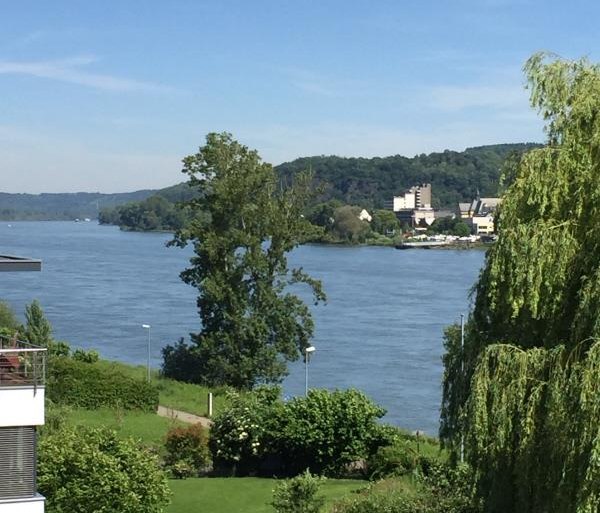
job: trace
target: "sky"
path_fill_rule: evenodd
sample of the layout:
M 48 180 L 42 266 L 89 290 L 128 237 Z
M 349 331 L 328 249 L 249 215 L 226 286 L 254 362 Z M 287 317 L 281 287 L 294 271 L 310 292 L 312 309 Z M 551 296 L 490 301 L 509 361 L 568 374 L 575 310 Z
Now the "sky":
M 37 193 L 86 191 L 119 192 L 162 187 L 183 181 L 181 158 L 197 151 L 208 132 L 227 131 L 243 143 L 258 150 L 264 160 L 276 164 L 309 155 L 376 156 L 419 154 L 495 143 L 543 141 L 543 123 L 530 108 L 521 67 L 532 53 L 546 49 L 570 60 L 585 56 L 594 61 L 600 60 L 600 40 L 597 36 L 600 3 L 591 1 L 518 0 L 294 0 L 130 1 L 0 0 L 0 191 Z

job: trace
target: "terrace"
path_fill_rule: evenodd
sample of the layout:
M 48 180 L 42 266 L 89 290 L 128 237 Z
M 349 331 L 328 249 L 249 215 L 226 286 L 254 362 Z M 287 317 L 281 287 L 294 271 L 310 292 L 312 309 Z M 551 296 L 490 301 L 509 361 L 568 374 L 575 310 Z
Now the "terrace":
M 0 336 L 0 388 L 11 387 L 44 386 L 45 382 L 46 356 L 47 350 L 16 339 L 16 337 L 11 338 Z

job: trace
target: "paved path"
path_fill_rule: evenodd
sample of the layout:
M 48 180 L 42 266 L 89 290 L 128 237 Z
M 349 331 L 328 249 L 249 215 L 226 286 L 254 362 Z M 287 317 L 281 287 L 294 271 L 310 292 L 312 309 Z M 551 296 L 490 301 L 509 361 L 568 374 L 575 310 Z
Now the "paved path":
M 205 427 L 210 427 L 213 422 L 209 418 L 200 416 L 166 407 L 162 406 L 158 406 L 157 414 L 162 417 L 170 418 L 179 420 L 183 422 L 192 424 L 199 423 Z

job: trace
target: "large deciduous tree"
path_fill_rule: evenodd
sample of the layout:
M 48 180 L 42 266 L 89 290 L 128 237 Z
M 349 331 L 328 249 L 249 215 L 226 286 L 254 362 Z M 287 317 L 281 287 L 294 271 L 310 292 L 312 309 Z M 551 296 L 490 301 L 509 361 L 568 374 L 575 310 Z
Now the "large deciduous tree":
M 498 217 L 499 239 L 489 252 L 475 292 L 474 309 L 467 324 L 465 344 L 461 349 L 459 329 L 452 328 L 447 331 L 441 435 L 457 452 L 463 441 L 466 458 L 475 468 L 478 489 L 488 512 L 597 512 L 600 508 L 600 233 L 600 67 L 584 60 L 572 62 L 537 53 L 525 65 L 532 102 L 546 121 L 547 144 L 512 163 L 511 181 Z
M 192 347 L 187 349 L 198 367 L 191 379 L 213 385 L 227 384 L 240 388 L 250 388 L 259 383 L 279 382 L 287 373 L 287 362 L 298 358 L 302 349 L 308 346 L 314 327 L 310 312 L 305 303 L 288 289 L 289 284 L 307 284 L 317 302 L 325 299 L 320 282 L 311 278 L 301 269 L 288 269 L 286 254 L 310 235 L 313 226 L 301 215 L 310 195 L 310 176 L 302 174 L 291 184 L 280 184 L 270 164 L 262 162 L 257 152 L 242 145 L 226 133 L 211 133 L 197 153 L 184 158 L 184 172 L 189 176 L 189 186 L 201 193 L 187 204 L 194 217 L 189 226 L 177 232 L 174 243 L 180 246 L 193 244 L 195 254 L 191 259 L 191 266 L 180 274 L 183 281 L 198 288 L 197 304 L 202 324 L 201 331 L 192 335 Z

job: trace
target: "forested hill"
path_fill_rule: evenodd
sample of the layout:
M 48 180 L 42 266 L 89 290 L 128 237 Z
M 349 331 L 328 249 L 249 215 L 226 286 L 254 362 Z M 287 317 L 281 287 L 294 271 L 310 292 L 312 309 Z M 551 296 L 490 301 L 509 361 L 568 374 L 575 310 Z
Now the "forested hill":
M 0 220 L 72 220 L 78 218 L 96 218 L 100 209 L 112 207 L 134 201 L 140 201 L 152 195 L 156 191 L 148 190 L 141 190 L 136 192 L 108 194 L 79 192 L 75 193 L 12 194 L 0 192 Z
M 320 156 L 300 158 L 288 163 L 281 164 L 275 168 L 283 179 L 288 179 L 297 172 L 311 168 L 315 174 L 315 180 L 323 186 L 323 193 L 318 201 L 337 199 L 345 203 L 370 208 L 381 208 L 393 195 L 402 193 L 408 187 L 423 182 L 431 182 L 434 206 L 453 208 L 458 201 L 470 201 L 479 191 L 482 196 L 495 196 L 498 192 L 500 171 L 506 156 L 515 151 L 522 152 L 539 145 L 530 143 L 494 145 L 469 148 L 463 152 L 447 151 L 439 153 L 424 154 L 409 158 L 398 155 L 387 157 L 363 158 L 347 158 L 332 156 Z M 180 213 L 175 212 L 174 203 L 188 199 L 192 193 L 186 185 L 182 183 L 158 191 L 144 190 L 127 193 L 104 194 L 98 193 L 18 194 L 0 193 L 0 220 L 69 220 L 77 218 L 96 218 L 101 211 L 104 222 L 134 229 L 170 229 L 174 221 L 182 222 Z M 127 205 L 121 209 L 114 208 L 122 205 Z
M 288 163 L 280 164 L 277 169 L 281 176 L 288 178 L 296 173 L 309 168 L 314 172 L 316 180 L 322 184 L 324 191 L 321 201 L 337 199 L 347 204 L 354 204 L 369 208 L 382 208 L 386 200 L 391 200 L 392 196 L 401 194 L 405 189 L 413 185 L 424 182 L 432 184 L 432 201 L 435 208 L 445 207 L 453 209 L 458 201 L 470 201 L 479 192 L 483 196 L 494 196 L 498 195 L 500 172 L 504 161 L 508 155 L 514 152 L 523 152 L 541 145 L 532 143 L 493 145 L 469 148 L 462 152 L 451 151 L 447 150 L 440 153 L 423 154 L 410 158 L 398 155 L 389 157 L 361 158 L 346 158 L 334 156 L 320 156 L 300 158 Z

